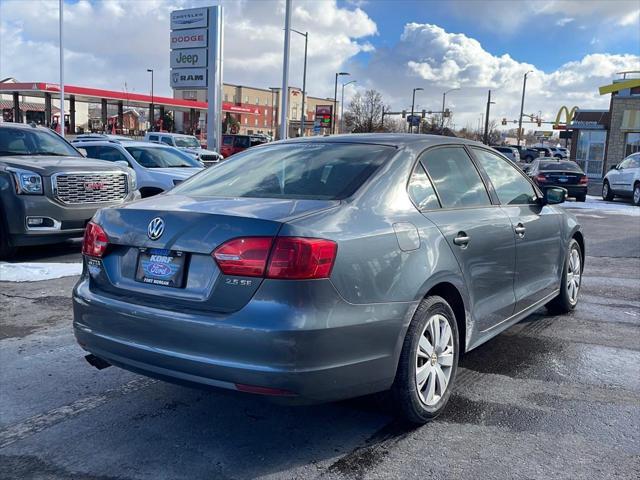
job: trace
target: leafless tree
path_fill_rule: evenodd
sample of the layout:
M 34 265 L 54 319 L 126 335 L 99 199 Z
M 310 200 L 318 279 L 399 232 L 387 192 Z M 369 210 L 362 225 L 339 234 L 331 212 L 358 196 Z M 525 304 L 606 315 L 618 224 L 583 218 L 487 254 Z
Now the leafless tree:
M 371 89 L 364 92 L 364 94 L 356 93 L 351 100 L 348 110 L 345 114 L 345 123 L 347 130 L 353 133 L 363 133 L 383 131 L 382 116 L 383 109 L 388 109 L 389 107 L 385 106 L 380 92 Z

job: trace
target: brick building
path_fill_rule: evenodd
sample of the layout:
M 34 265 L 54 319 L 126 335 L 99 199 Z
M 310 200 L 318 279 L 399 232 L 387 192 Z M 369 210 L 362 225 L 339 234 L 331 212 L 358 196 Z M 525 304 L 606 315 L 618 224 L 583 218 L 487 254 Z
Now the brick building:
M 279 127 L 279 108 L 281 88 L 267 89 L 224 83 L 222 97 L 223 123 L 229 133 L 250 134 L 264 133 L 275 137 Z M 301 123 L 302 109 L 302 92 L 299 88 L 289 87 L 288 110 L 289 137 L 298 136 Z M 315 111 L 316 105 L 333 105 L 333 99 L 325 99 L 306 95 L 305 100 L 306 119 L 305 124 L 305 135 L 312 135 Z M 174 90 L 174 98 L 207 102 L 207 90 L 186 90 Z M 189 113 L 186 112 L 176 118 L 176 131 L 187 131 L 189 123 Z M 203 111 L 193 123 L 203 128 L 205 120 Z M 337 110 L 339 111 L 339 101 Z

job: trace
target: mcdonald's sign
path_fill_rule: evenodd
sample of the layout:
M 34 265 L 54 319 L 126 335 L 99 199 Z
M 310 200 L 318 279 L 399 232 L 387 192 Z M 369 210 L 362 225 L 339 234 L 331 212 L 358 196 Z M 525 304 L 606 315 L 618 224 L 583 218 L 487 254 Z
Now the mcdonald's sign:
M 578 106 L 574 106 L 570 111 L 566 106 L 562 106 L 559 110 L 556 117 L 553 127 L 554 130 L 566 129 L 571 123 L 575 116 L 576 111 L 578 110 Z M 564 124 L 561 124 L 561 119 L 563 112 L 565 116 L 565 120 Z

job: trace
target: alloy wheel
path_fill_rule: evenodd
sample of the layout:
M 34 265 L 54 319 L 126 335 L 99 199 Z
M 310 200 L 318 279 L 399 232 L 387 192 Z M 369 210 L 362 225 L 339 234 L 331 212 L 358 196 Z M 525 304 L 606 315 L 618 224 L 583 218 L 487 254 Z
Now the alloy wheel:
M 608 183 L 605 182 L 603 186 L 603 195 L 602 195 L 605 199 L 608 196 L 609 192 L 609 187 Z
M 577 300 L 581 283 L 581 260 L 579 251 L 575 248 L 573 248 L 570 254 L 566 285 L 568 298 L 571 304 L 573 305 L 577 304 Z
M 429 406 L 433 406 L 443 397 L 449 384 L 453 368 L 454 354 L 454 344 L 452 330 L 446 317 L 440 314 L 435 314 L 429 318 L 421 335 L 416 354 L 416 372 L 415 372 L 417 391 L 422 402 Z
M 640 203 L 640 185 L 636 185 L 634 189 L 633 196 L 633 198 L 634 204 L 639 205 Z

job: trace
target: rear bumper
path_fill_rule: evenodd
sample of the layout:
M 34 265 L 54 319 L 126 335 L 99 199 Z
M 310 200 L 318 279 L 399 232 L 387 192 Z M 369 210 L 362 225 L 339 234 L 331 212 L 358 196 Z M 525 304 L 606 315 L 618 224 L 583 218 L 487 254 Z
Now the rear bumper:
M 393 381 L 404 333 L 417 303 L 354 305 L 343 302 L 329 281 L 315 281 L 316 285 L 292 286 L 289 299 L 273 301 L 275 290 L 282 293 L 282 288 L 268 285 L 277 281 L 265 281 L 254 297 L 243 309 L 231 314 L 189 314 L 132 304 L 95 294 L 89 290 L 89 281 L 83 277 L 74 290 L 73 298 L 75 335 L 79 344 L 86 350 L 120 367 L 150 376 L 176 382 L 245 391 L 245 386 L 275 389 L 294 402 L 324 402 L 357 396 L 388 389 Z

